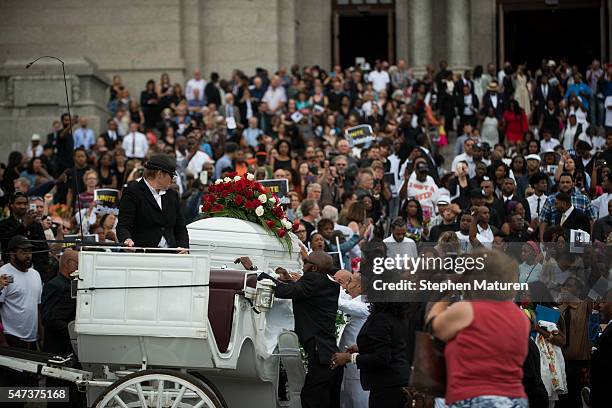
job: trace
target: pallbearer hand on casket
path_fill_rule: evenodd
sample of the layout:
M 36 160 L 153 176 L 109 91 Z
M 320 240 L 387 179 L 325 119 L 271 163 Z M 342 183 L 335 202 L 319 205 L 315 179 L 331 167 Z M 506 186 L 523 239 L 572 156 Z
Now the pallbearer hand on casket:
M 293 272 L 289 272 L 285 269 L 281 267 L 278 267 L 275 271 L 279 277 L 278 279 L 281 281 L 288 282 L 295 281 L 299 280 L 301 276 L 299 273 Z
M 247 270 L 254 271 L 252 270 L 257 270 L 257 267 L 253 265 L 253 263 L 250 259 L 249 257 L 245 256 L 237 258 L 234 262 L 236 264 L 241 263 L 243 267 Z

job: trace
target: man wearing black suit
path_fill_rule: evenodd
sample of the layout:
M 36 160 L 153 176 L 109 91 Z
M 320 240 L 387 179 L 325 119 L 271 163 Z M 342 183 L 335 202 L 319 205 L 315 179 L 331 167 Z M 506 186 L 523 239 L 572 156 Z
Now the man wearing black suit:
M 333 261 L 331 256 L 321 251 L 314 251 L 304 261 L 304 274 L 298 281 L 292 281 L 287 272 L 280 268 L 276 271 L 281 275 L 281 280 L 290 280 L 286 283 L 278 282 L 274 292 L 276 297 L 286 299 L 292 299 L 295 322 L 295 330 L 301 344 L 306 352 L 308 361 L 308 371 L 301 394 L 301 404 L 303 408 L 322 408 L 339 406 L 340 390 L 342 379 L 342 370 L 332 370 L 330 366 L 332 355 L 338 351 L 335 335 L 335 326 L 340 286 L 328 274 L 332 271 Z
M 525 190 L 521 193 L 517 188 L 515 180 L 509 177 L 504 179 L 502 186 L 502 193 L 500 198 L 499 198 L 502 203 L 502 207 L 503 211 L 501 213 L 502 223 L 509 221 L 507 204 L 509 201 L 513 201 L 521 203 L 525 211 L 525 220 L 531 220 L 531 213 L 529 204 L 523 195 Z
M 596 350 L 593 352 L 591 360 L 590 380 L 591 392 L 590 402 L 592 408 L 602 408 L 610 406 L 609 390 L 610 382 L 612 375 L 609 363 L 612 359 L 612 290 L 608 290 L 603 302 L 599 303 L 599 313 L 602 324 L 607 324 L 606 329 L 602 332 L 596 342 Z
M 136 246 L 140 247 L 179 248 L 181 253 L 185 253 L 189 245 L 189 238 L 181 210 L 179 197 L 177 192 L 168 188 L 173 181 L 176 169 L 176 161 L 165 154 L 152 155 L 150 160 L 144 164 L 145 170 L 143 178 L 139 181 L 131 184 L 124 191 L 120 203 L 117 230 L 117 236 L 119 241 L 130 247 Z
M 434 157 L 432 156 L 430 143 L 429 138 L 425 133 L 419 133 L 416 137 L 417 148 L 421 152 L 421 156 L 427 160 L 427 165 L 429 170 L 428 174 L 433 178 L 436 184 L 440 184 L 439 174 L 437 166 Z
M 485 94 L 482 99 L 481 108 L 481 112 L 482 116 L 488 116 L 489 109 L 493 109 L 498 120 L 501 120 L 504 112 L 505 106 L 505 101 L 503 97 L 499 92 L 499 86 L 497 80 L 492 80 L 489 85 Z
M 556 107 L 561 99 L 561 95 L 559 91 L 557 86 L 553 86 L 549 84 L 548 77 L 546 74 L 543 74 L 541 78 L 541 82 L 536 88 L 534 97 L 536 114 L 539 121 L 540 118 L 547 106 L 547 101 L 552 100 Z
M 565 230 L 578 229 L 589 232 L 590 230 L 590 220 L 584 213 L 574 207 L 571 203 L 571 196 L 567 193 L 559 192 L 556 197 L 555 206 L 560 217 L 557 221 Z
M 100 136 L 104 138 L 105 142 L 105 146 L 109 149 L 113 149 L 116 143 L 121 142 L 122 138 L 117 131 L 117 124 L 112 118 L 107 121 L 107 130 L 100 135 Z

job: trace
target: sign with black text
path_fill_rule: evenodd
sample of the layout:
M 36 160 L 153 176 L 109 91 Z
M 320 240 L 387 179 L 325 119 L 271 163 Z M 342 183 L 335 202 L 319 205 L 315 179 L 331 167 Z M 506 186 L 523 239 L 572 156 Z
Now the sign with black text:
M 374 134 L 371 125 L 359 125 L 346 129 L 345 134 L 346 139 L 354 146 L 371 142 L 374 138 Z
M 104 214 L 111 213 L 117 215 L 119 210 L 119 190 L 113 189 L 95 189 L 94 194 L 95 210 L 97 214 Z
M 287 179 L 271 179 L 267 180 L 261 180 L 260 183 L 265 187 L 273 194 L 277 196 L 280 200 L 282 205 L 288 205 L 290 202 L 290 198 L 288 195 L 289 188 Z

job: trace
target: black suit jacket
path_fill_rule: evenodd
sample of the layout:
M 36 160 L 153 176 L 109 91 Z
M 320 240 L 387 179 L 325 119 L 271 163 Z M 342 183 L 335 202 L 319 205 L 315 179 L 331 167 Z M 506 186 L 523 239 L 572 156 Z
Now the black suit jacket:
M 482 99 L 481 115 L 487 116 L 489 109 L 493 107 L 491 100 L 490 92 L 486 92 Z M 503 115 L 505 108 L 505 101 L 504 97 L 500 92 L 496 95 L 498 100 L 497 107 L 493 109 L 495 110 L 497 119 L 501 119 Z
M 411 328 L 408 324 L 416 324 L 418 319 L 401 320 L 387 312 L 374 312 L 368 318 L 362 327 L 357 337 L 357 344 L 359 351 L 356 362 L 360 373 L 360 381 L 363 389 L 375 391 L 380 389 L 389 387 L 406 386 L 409 380 L 414 348 L 414 331 L 417 327 Z
M 162 209 L 160 209 L 151 192 L 143 179 L 138 182 L 132 183 L 124 190 L 120 203 L 117 230 L 117 235 L 119 242 L 123 242 L 128 238 L 132 239 L 137 247 L 157 247 L 163 234 L 170 248 L 178 247 L 189 248 L 189 239 L 185 222 L 181 210 L 178 192 L 169 189 L 162 197 Z
M 43 350 L 47 352 L 62 355 L 67 355 L 73 353 L 68 330 L 68 324 L 75 320 L 76 308 L 76 300 L 71 298 L 71 281 L 63 275 L 59 274 L 43 286 L 41 306 L 41 318 L 44 329 L 44 343 Z
M 602 408 L 610 406 L 610 399 L 609 395 L 610 383 L 612 376 L 610 365 L 610 361 L 612 361 L 612 325 L 608 325 L 600 336 L 597 341 L 597 349 L 593 353 L 591 361 L 590 379 L 591 393 L 591 404 L 592 408 Z
M 548 84 L 548 92 L 545 98 L 541 88 L 541 84 L 536 86 L 535 91 L 534 99 L 535 99 L 536 110 L 539 116 L 546 108 L 548 100 L 553 100 L 556 107 L 561 99 L 561 95 L 559 91 L 558 87 Z
M 110 149 L 112 149 L 115 142 L 121 142 L 122 138 L 117 132 L 116 137 L 117 138 L 113 140 L 110 135 L 108 131 L 104 132 L 100 136 L 104 138 L 106 147 Z
M 278 284 L 275 289 L 276 298 L 293 299 L 293 310 L 295 321 L 295 330 L 302 345 L 306 348 L 310 348 L 310 341 L 315 342 L 320 364 L 330 364 L 332 355 L 338 351 L 335 335 L 335 326 L 340 286 L 328 278 L 326 274 L 315 272 L 306 272 L 298 281 Z
M 590 221 L 588 217 L 581 211 L 574 208 L 573 210 L 563 224 L 561 225 L 561 214 L 559 216 L 558 222 L 563 228 L 567 230 L 575 229 L 574 230 L 580 229 L 589 232 L 590 230 Z

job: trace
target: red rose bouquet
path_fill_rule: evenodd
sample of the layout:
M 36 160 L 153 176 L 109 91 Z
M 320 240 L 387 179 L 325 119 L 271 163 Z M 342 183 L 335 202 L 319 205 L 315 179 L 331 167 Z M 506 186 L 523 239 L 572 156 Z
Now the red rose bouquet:
M 289 221 L 280 204 L 280 199 L 256 180 L 253 174 L 247 173 L 240 176 L 235 172 L 222 179 L 218 179 L 208 187 L 208 193 L 202 197 L 202 204 L 200 208 L 202 218 L 215 217 L 230 217 L 249 221 L 259 224 L 291 251 L 292 247 L 291 237 L 286 232 L 296 230 L 298 225 Z

